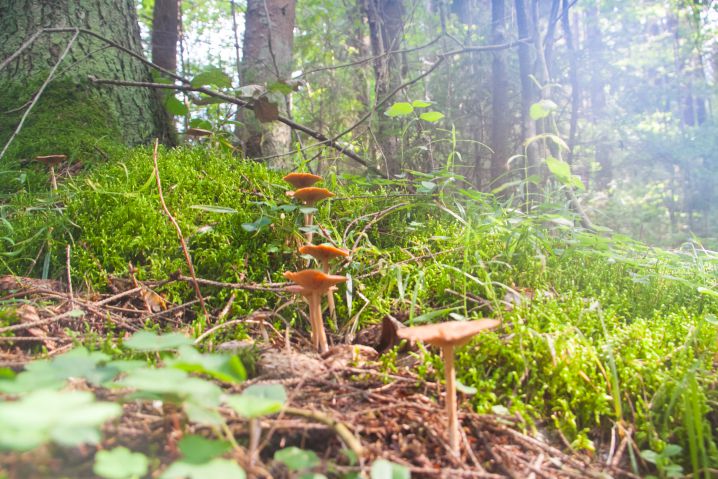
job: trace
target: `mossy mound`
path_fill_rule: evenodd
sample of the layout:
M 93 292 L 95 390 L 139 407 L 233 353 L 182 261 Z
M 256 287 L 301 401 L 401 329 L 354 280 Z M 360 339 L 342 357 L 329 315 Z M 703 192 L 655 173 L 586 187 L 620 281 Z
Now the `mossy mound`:
M 323 185 L 338 195 L 318 206 L 316 221 L 336 244 L 352 250 L 352 257 L 339 271 L 352 277 L 337 297 L 339 326 L 350 328 L 376 322 L 387 314 L 402 314 L 418 322 L 491 316 L 503 319 L 504 331 L 479 338 L 458 355 L 459 379 L 479 392 L 471 400 L 480 412 L 503 407 L 532 423 L 539 421 L 552 423 L 578 448 L 588 449 L 606 446 L 613 423 L 631 424 L 639 446 L 659 451 L 668 443 L 680 444 L 687 452 L 685 470 L 698 467 L 690 464 L 691 454 L 714 454 L 715 442 L 708 432 L 717 424 L 709 412 L 718 399 L 713 358 L 718 350 L 718 331 L 715 326 L 718 309 L 718 255 L 696 249 L 670 252 L 649 248 L 622 236 L 584 232 L 572 225 L 570 214 L 544 204 L 543 213 L 530 215 L 500 206 L 493 198 L 458 186 L 462 178 L 445 171 L 413 181 L 391 181 L 327 174 Z M 65 244 L 73 245 L 72 275 L 77 289 L 103 290 L 113 276 L 126 277 L 131 262 L 142 279 L 165 279 L 187 267 L 174 229 L 161 209 L 153 171 L 152 151 L 136 147 L 63 181 L 57 194 L 19 192 L 7 197 L 0 211 L 0 273 L 65 278 Z M 304 212 L 287 195 L 282 173 L 205 147 L 160 149 L 159 168 L 167 206 L 182 227 L 199 277 L 225 282 L 278 282 L 284 271 L 304 268 L 308 263 L 295 252 L 304 239 L 302 229 Z M 238 291 L 231 314 L 240 315 L 278 304 L 274 294 Z M 172 303 L 194 298 L 190 286 L 175 282 L 161 289 Z M 227 289 L 205 288 L 211 308 L 222 308 L 229 294 Z M 418 370 L 432 379 L 440 376 L 439 357 L 431 356 Z M 300 321 L 296 308 L 283 313 L 288 321 Z M 391 353 L 384 358 L 387 369 L 394 367 Z M 206 325 L 195 323 L 195 330 L 200 334 Z

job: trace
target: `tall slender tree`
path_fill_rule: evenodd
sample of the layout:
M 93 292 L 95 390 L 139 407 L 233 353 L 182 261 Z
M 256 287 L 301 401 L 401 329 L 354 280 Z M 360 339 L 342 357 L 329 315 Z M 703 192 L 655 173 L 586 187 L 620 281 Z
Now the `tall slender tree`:
M 180 0 L 155 0 L 153 12 L 151 42 L 152 62 L 172 72 L 177 71 L 177 46 L 179 38 L 179 8 Z
M 375 83 L 375 100 L 381 100 L 401 83 L 403 63 L 401 54 L 391 52 L 397 50 L 401 41 L 404 25 L 404 7 L 403 0 L 364 0 L 363 7 L 369 24 L 372 52 L 375 57 L 374 65 Z M 377 130 L 376 135 L 387 172 L 393 175 L 401 170 L 399 126 L 397 120 L 391 119 L 378 112 L 377 119 Z
M 248 0 L 245 16 L 245 27 L 243 43 L 243 56 L 240 76 L 244 85 L 254 84 L 269 85 L 276 82 L 289 80 L 292 71 L 293 33 L 295 22 L 296 0 Z M 265 123 L 260 122 L 252 112 L 242 110 L 239 117 L 243 125 L 238 131 L 246 155 L 253 157 L 274 156 L 286 153 L 290 145 L 291 133 L 289 127 L 276 121 Z M 287 113 L 287 102 L 282 101 L 276 103 L 280 112 Z M 281 164 L 281 159 L 274 159 L 273 164 Z
M 492 69 L 492 117 L 491 146 L 493 150 L 491 162 L 491 178 L 495 185 L 501 182 L 506 172 L 506 162 L 509 156 L 508 144 L 510 131 L 509 124 L 509 110 L 507 64 L 507 54 L 505 50 L 498 50 L 493 52 Z M 493 44 L 500 44 L 506 42 L 506 19 L 505 0 L 491 0 L 492 11 L 491 36 Z

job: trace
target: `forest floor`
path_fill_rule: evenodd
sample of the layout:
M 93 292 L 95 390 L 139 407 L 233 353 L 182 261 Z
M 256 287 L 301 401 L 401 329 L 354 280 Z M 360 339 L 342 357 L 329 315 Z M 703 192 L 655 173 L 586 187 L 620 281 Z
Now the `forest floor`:
M 7 165 L 0 192 L 0 479 L 58 477 L 244 479 L 246 475 L 294 479 L 393 479 L 447 477 L 577 478 L 715 476 L 718 470 L 718 447 L 714 433 L 718 423 L 718 253 L 706 249 L 695 239 L 672 251 L 653 248 L 604 228 L 596 232 L 582 229 L 560 193 L 551 192 L 529 208 L 517 208 L 470 187 L 466 179 L 447 169 L 389 180 L 327 172 L 322 184 L 337 195 L 312 209 L 295 201 L 281 173 L 208 147 L 166 150 L 128 149 L 58 167 L 59 190 L 48 191 L 46 174 L 23 163 Z M 312 352 L 306 303 L 287 292 L 285 273 L 311 267 L 310 258 L 297 253 L 311 232 L 315 242 L 336 245 L 351 253 L 332 266 L 348 280 L 335 291 L 336 319 L 324 312 L 332 349 L 322 357 Z M 483 319 L 497 320 L 502 325 L 454 351 L 461 420 L 461 457 L 453 456 L 447 445 L 443 360 L 434 347 L 400 345 L 394 326 Z M 196 272 L 197 284 L 191 279 L 188 256 Z
M 362 330 L 352 345 L 337 345 L 321 356 L 311 350 L 310 339 L 301 331 L 280 332 L 250 316 L 238 320 L 249 324 L 256 337 L 266 336 L 266 342 L 229 341 L 214 348 L 225 352 L 248 348 L 256 351 L 256 376 L 232 388 L 236 391 L 265 382 L 283 385 L 291 390 L 282 413 L 261 418 L 262 438 L 253 461 L 247 451 L 234 453 L 235 459 L 256 478 L 294 477 L 271 459 L 278 449 L 293 446 L 316 451 L 322 461 L 322 470 L 342 474 L 365 471 L 374 460 L 382 458 L 407 467 L 414 478 L 604 478 L 638 477 L 625 470 L 627 438 L 614 444 L 614 449 L 593 455 L 573 453 L 563 437 L 528 434 L 520 417 L 503 414 L 476 414 L 468 407 L 461 407 L 461 456 L 454 456 L 448 448 L 441 385 L 418 376 L 412 370 L 420 360 L 403 349 L 391 373 L 382 365 L 377 352 L 386 333 L 379 324 Z M 0 277 L 0 301 L 23 300 L 21 320 L 14 328 L 13 346 L 0 345 L 0 366 L 20 370 L 31 361 L 60 356 L 91 335 L 106 336 L 108 327 L 126 336 L 142 328 L 139 318 L 147 318 L 147 297 L 141 294 L 157 284 L 147 283 L 105 295 L 88 296 L 71 294 L 61 282 L 9 276 Z M 179 426 L 175 411 L 137 401 L 124 403 L 121 419 L 106 426 L 100 450 L 122 445 L 136 451 L 148 451 L 160 446 L 158 457 L 165 466 L 179 457 L 178 442 L 184 434 L 206 434 L 205 428 L 186 424 Z M 55 455 L 51 452 L 0 455 L 0 471 L 5 470 L 9 479 L 52 477 L 91 477 L 95 447 L 83 446 Z M 156 312 L 153 319 L 175 326 L 190 323 L 183 318 L 195 301 Z M 225 411 L 228 426 L 241 444 L 249 440 L 248 423 Z M 79 380 L 71 388 L 91 391 L 101 399 L 113 399 L 113 392 Z M 79 319 L 69 314 L 78 307 L 88 311 L 82 335 L 68 335 Z M 346 449 L 356 454 L 356 463 L 347 460 Z

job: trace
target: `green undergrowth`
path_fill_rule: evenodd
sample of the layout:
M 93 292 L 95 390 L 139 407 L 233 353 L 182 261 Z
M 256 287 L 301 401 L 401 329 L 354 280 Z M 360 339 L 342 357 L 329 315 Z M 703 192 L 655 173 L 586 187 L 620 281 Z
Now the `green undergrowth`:
M 582 231 L 562 206 L 540 205 L 529 213 L 502 207 L 493 197 L 470 190 L 461 177 L 445 171 L 431 175 L 413 174 L 411 179 L 388 181 L 328 173 L 324 185 L 338 195 L 318 207 L 316 220 L 339 245 L 353 250 L 351 260 L 338 272 L 352 276 L 349 285 L 339 291 L 337 328 L 354 328 L 379 321 L 386 314 L 404 314 L 412 323 L 493 316 L 503 319 L 502 330 L 484 335 L 459 352 L 457 364 L 461 383 L 477 391 L 469 399 L 478 411 L 518 414 L 528 426 L 558 431 L 577 450 L 606 452 L 614 430 L 616 442 L 629 433 L 642 453 L 627 448 L 632 467 L 664 477 L 690 471 L 704 478 L 718 465 L 718 453 L 712 431 L 717 427 L 715 357 L 718 352 L 718 255 L 691 243 L 676 252 L 654 249 L 618 235 Z M 160 208 L 150 150 L 139 148 L 121 154 L 64 182 L 57 194 L 19 189 L 0 203 L 0 272 L 60 279 L 65 277 L 65 245 L 72 245 L 72 281 L 86 290 L 104 291 L 113 276 L 126 277 L 131 262 L 141 280 L 165 279 L 187 267 L 174 229 Z M 205 148 L 160 150 L 159 168 L 167 206 L 180 224 L 199 277 L 226 282 L 282 282 L 284 271 L 305 268 L 305 260 L 295 254 L 302 239 L 303 212 L 287 196 L 282 174 Z M 275 294 L 238 291 L 229 317 L 279 305 Z M 194 299 L 191 287 L 177 281 L 159 289 L 172 304 Z M 211 307 L 222 308 L 231 292 L 217 288 L 203 288 Z M 419 370 L 433 380 L 439 378 L 439 359 L 433 355 Z M 239 332 L 229 328 L 214 339 L 221 341 Z M 282 312 L 291 323 L 300 320 L 295 310 Z M 193 331 L 199 335 L 206 326 L 196 320 Z

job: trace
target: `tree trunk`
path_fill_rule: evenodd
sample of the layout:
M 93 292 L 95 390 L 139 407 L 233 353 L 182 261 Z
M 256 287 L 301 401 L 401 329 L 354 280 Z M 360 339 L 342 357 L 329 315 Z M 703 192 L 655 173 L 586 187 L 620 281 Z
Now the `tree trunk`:
M 365 0 L 364 7 L 370 30 L 370 39 L 373 55 L 377 57 L 374 63 L 375 85 L 375 101 L 379 101 L 386 97 L 394 88 L 401 84 L 402 66 L 402 57 L 398 54 L 385 54 L 398 49 L 403 31 L 404 4 L 402 0 Z M 402 165 L 400 154 L 400 121 L 396 118 L 390 118 L 378 111 L 377 120 L 377 130 L 376 135 L 388 174 L 392 175 L 400 172 Z
M 505 180 L 506 168 L 506 163 L 508 159 L 509 119 L 508 84 L 506 61 L 507 54 L 505 50 L 493 51 L 492 72 L 492 141 L 491 146 L 493 150 L 491 165 L 491 177 L 494 186 L 498 186 Z M 492 0 L 492 44 L 501 44 L 506 41 L 505 0 Z
M 97 39 L 80 33 L 57 70 L 53 80 L 38 99 L 8 152 L 8 157 L 26 157 L 39 154 L 62 153 L 74 155 L 82 151 L 92 151 L 100 141 L 113 141 L 131 144 L 143 143 L 157 137 L 166 142 L 170 137 L 168 118 L 155 92 L 145 89 L 108 86 L 93 88 L 87 80 L 88 74 L 103 78 L 140 81 L 150 81 L 149 69 L 137 60 Z M 142 54 L 134 1 L 128 0 L 68 1 L 39 2 L 30 0 L 0 0 L 0 60 L 16 52 L 29 37 L 42 28 L 63 27 L 78 27 L 94 31 L 137 53 Z M 17 110 L 14 114 L 0 115 L 0 142 L 5 143 L 19 123 L 23 113 L 54 65 L 59 61 L 71 37 L 72 33 L 44 33 L 0 73 L 0 83 L 3 87 L 0 97 L 0 111 Z
M 599 0 L 594 0 L 587 5 L 586 20 L 586 47 L 588 51 L 589 70 L 590 78 L 588 85 L 589 91 L 591 119 L 594 125 L 599 125 L 604 117 L 606 102 L 604 73 L 606 65 L 602 33 L 600 27 L 600 16 Z M 613 177 L 613 172 L 610 147 L 606 138 L 601 136 L 596 139 L 595 160 L 601 167 L 596 177 L 596 189 L 602 190 L 607 188 Z
M 280 80 L 289 80 L 292 69 L 293 33 L 295 22 L 295 0 L 248 0 L 245 16 L 245 29 L 243 43 L 243 57 L 240 77 L 244 85 L 256 84 L 261 85 L 269 85 Z M 251 111 L 241 110 L 239 116 L 243 126 L 238 131 L 244 147 L 246 156 L 257 157 L 278 155 L 286 153 L 290 146 L 291 132 L 288 126 L 278 122 L 260 123 Z M 288 115 L 286 100 L 276 102 L 280 112 Z M 287 163 L 286 157 L 272 160 L 273 166 L 280 166 Z
M 533 73 L 531 62 L 530 45 L 523 41 L 518 47 L 519 67 L 521 82 L 521 114 L 522 118 L 521 129 L 521 146 L 525 145 L 526 141 L 536 135 L 535 123 L 530 116 L 530 108 L 536 97 L 535 86 L 530 77 Z M 529 19 L 527 13 L 526 0 L 515 0 L 515 4 L 518 35 L 520 39 L 530 38 L 531 34 L 528 23 Z M 525 148 L 526 162 L 526 178 L 539 172 L 538 155 L 536 143 L 532 142 Z M 530 194 L 536 194 L 536 187 L 531 187 L 529 182 L 527 186 L 527 200 Z
M 567 154 L 567 162 L 573 165 L 574 153 L 574 149 L 576 142 L 578 123 L 580 100 L 580 87 L 578 73 L 578 63 L 576 48 L 570 23 L 569 10 L 570 9 L 569 0 L 562 0 L 562 14 L 561 21 L 569 57 L 569 76 L 571 87 L 571 104 L 570 125 L 568 142 L 569 150 Z
M 176 72 L 177 66 L 177 46 L 179 38 L 179 0 L 155 0 L 152 24 L 152 62 L 172 72 Z

